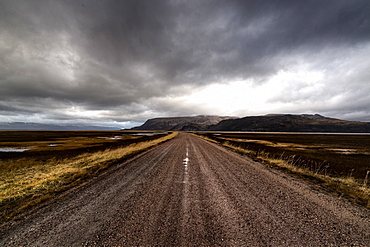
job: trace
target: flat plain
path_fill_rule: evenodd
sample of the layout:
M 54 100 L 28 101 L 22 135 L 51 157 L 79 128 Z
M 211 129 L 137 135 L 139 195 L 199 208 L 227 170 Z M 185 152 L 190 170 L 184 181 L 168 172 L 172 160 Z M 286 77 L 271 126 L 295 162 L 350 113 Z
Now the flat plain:
M 6 220 L 63 191 L 73 187 L 90 178 L 96 176 L 109 167 L 172 137 L 168 132 L 88 131 L 0 131 L 0 221 Z
M 358 179 L 364 179 L 368 171 L 370 171 L 370 134 L 332 134 L 310 133 L 278 133 L 222 132 L 216 133 L 199 133 L 222 143 L 227 142 L 236 146 L 257 152 L 264 152 L 268 153 L 272 156 L 290 159 L 294 159 L 297 165 L 307 166 L 308 168 L 324 170 L 327 174 L 331 174 L 335 176 L 351 176 Z
M 299 177 L 310 181 L 323 188 L 330 191 L 340 197 L 348 199 L 353 202 L 364 206 L 370 209 L 370 188 L 369 184 L 370 176 L 370 134 L 344 134 L 310 133 L 281 133 L 235 132 L 196 132 L 197 135 L 232 149 L 233 150 L 250 157 L 254 160 L 299 176 Z
M 149 132 L 97 131 L 0 131 L 0 158 L 2 160 L 29 158 L 40 160 L 44 160 L 52 158 L 60 159 L 75 156 L 82 153 L 98 151 L 126 146 L 141 141 L 147 141 L 155 139 L 161 136 L 156 134 L 166 134 L 166 132 L 153 133 Z M 3 148 L 11 148 L 11 151 L 1 152 Z M 22 152 L 16 150 L 26 150 Z

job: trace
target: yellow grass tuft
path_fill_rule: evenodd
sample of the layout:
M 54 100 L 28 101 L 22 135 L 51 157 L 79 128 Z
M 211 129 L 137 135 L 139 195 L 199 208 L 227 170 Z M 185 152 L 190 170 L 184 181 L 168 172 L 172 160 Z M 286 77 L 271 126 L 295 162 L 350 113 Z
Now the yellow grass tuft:
M 276 167 L 281 168 L 284 170 L 310 180 L 315 181 L 335 192 L 341 197 L 349 199 L 349 200 L 364 206 L 370 209 L 370 188 L 368 184 L 368 177 L 370 172 L 367 173 L 365 180 L 357 179 L 351 176 L 343 177 L 335 177 L 320 173 L 318 170 L 314 171 L 302 166 L 296 166 L 293 161 L 286 160 L 281 158 L 272 156 L 268 153 L 263 151 L 258 152 L 246 149 L 233 145 L 228 142 L 221 142 L 199 135 L 195 135 L 204 139 L 227 147 L 241 154 L 246 155 L 257 161 Z
M 93 153 L 85 153 L 72 158 L 60 159 L 57 160 L 53 159 L 45 161 L 27 159 L 23 159 L 4 161 L 0 161 L 0 170 L 2 171 L 0 175 L 0 205 L 1 209 L 0 214 L 3 218 L 21 210 L 30 205 L 48 198 L 54 193 L 65 189 L 76 184 L 82 180 L 96 174 L 100 171 L 121 160 L 132 155 L 164 142 L 177 136 L 177 131 L 170 134 L 154 140 L 136 143 L 130 145 L 125 147 L 114 149 L 110 149 Z

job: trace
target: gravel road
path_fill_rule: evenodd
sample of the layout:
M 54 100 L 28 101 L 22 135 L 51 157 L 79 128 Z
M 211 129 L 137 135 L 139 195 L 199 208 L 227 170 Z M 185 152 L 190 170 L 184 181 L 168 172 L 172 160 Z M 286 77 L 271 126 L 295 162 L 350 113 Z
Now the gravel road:
M 370 211 L 356 206 L 314 189 L 308 184 L 290 176 L 262 165 L 217 145 L 182 132 L 178 137 L 152 149 L 114 168 L 91 182 L 73 190 L 23 219 L 18 221 L 5 223 L 0 230 L 0 246 L 7 246 L 244 246 L 370 246 Z

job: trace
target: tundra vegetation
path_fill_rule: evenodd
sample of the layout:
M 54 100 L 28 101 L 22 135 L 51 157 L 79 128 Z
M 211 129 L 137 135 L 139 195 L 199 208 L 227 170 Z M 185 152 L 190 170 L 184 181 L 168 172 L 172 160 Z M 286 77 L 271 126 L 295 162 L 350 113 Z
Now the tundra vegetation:
M 223 132 L 197 132 L 196 134 L 201 137 L 230 148 L 255 160 L 292 173 L 306 179 L 311 180 L 315 184 L 328 191 L 336 193 L 340 197 L 348 199 L 356 203 L 364 206 L 370 208 L 370 134 L 323 134 L 281 133 Z
M 79 184 L 87 179 L 97 175 L 102 171 L 138 153 L 175 137 L 178 133 L 156 132 L 91 131 L 0 131 L 0 149 L 4 152 L 0 152 L 0 221 L 6 220 L 59 193 Z

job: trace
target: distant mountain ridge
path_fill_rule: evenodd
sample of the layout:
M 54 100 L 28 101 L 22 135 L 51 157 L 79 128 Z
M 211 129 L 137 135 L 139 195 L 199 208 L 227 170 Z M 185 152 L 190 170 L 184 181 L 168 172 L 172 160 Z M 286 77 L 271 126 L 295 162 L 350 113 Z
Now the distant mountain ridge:
M 335 133 L 333 132 L 342 133 L 370 133 L 370 123 L 364 122 L 349 121 L 325 117 L 318 114 L 313 115 L 307 114 L 298 115 L 286 114 L 281 115 L 277 115 L 255 116 L 247 117 L 231 120 L 224 120 L 213 126 L 210 126 L 209 130 L 222 131 L 250 131 L 273 132 L 324 132 Z
M 349 121 L 326 117 L 316 114 L 303 114 L 299 115 L 287 114 L 271 114 L 263 116 L 251 116 L 240 118 L 231 117 L 209 116 L 185 117 L 163 118 L 156 118 L 147 120 L 143 125 L 133 128 L 135 130 L 156 130 L 179 131 L 245 131 L 268 132 L 317 132 L 340 133 L 370 133 L 370 123 L 366 122 L 361 122 Z
M 66 125 L 48 124 L 44 124 L 28 122 L 0 122 L 0 130 L 119 130 L 119 128 L 115 127 L 91 126 L 89 125 Z
M 326 117 L 316 114 L 303 114 L 299 115 L 287 114 L 270 114 L 263 116 L 249 116 L 241 118 L 226 116 L 197 116 L 181 117 L 155 118 L 147 120 L 143 125 L 132 128 L 132 130 L 146 130 L 183 131 L 244 131 L 267 132 L 312 132 L 345 133 L 370 133 L 370 122 L 364 122 L 349 121 Z M 3 123 L 0 122 L 0 130 L 120 130 L 116 127 L 91 126 L 82 124 L 66 125 L 19 122 Z
M 202 130 L 206 129 L 210 126 L 218 123 L 223 120 L 232 119 L 236 117 L 218 116 L 211 116 L 199 115 L 201 116 L 178 117 L 156 118 L 150 119 L 146 121 L 143 125 L 132 128 L 132 130 L 155 130 L 178 131 L 191 131 Z

